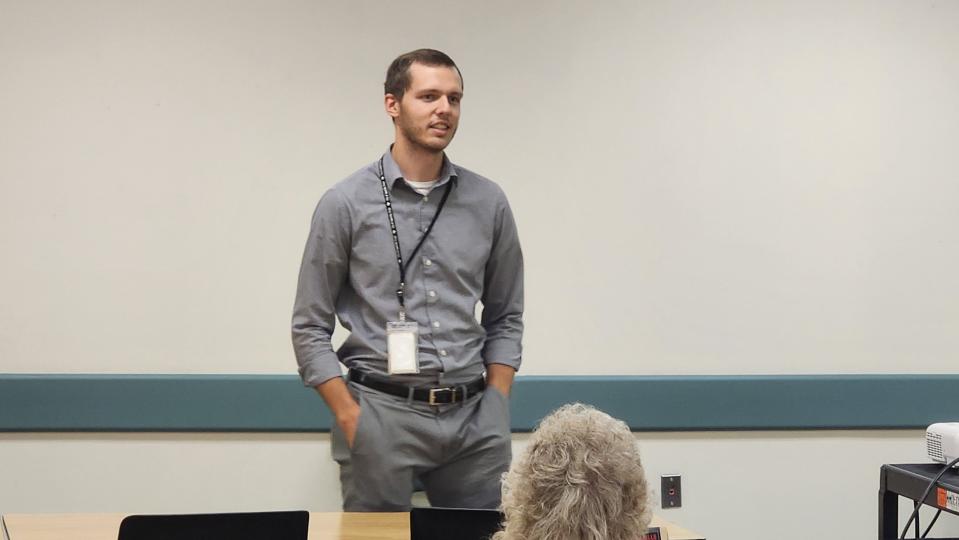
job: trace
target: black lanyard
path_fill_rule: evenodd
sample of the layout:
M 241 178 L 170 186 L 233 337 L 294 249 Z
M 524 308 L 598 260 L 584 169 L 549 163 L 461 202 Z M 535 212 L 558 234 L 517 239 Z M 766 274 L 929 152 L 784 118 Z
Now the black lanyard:
M 400 276 L 400 283 L 396 293 L 400 306 L 399 316 L 401 321 L 405 321 L 405 308 L 404 293 L 406 277 L 406 271 L 410 263 L 415 257 L 427 237 L 430 233 L 444 207 L 452 187 L 452 179 L 449 180 L 436 212 L 429 225 L 412 252 L 408 261 L 404 264 L 389 192 L 389 188 L 386 181 L 384 169 L 383 158 L 381 157 L 378 163 L 378 171 L 393 240 Z

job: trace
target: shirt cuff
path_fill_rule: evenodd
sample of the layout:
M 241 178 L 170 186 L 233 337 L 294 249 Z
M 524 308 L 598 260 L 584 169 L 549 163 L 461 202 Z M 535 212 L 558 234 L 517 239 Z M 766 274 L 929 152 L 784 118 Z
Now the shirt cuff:
M 327 354 L 323 354 L 299 366 L 299 374 L 305 386 L 314 387 L 319 385 L 333 378 L 342 376 L 342 372 L 339 360 L 335 353 L 331 351 Z
M 492 364 L 499 364 L 508 365 L 518 372 L 522 361 L 522 347 L 520 343 L 507 339 L 500 339 L 486 342 L 483 349 L 482 356 L 485 365 Z

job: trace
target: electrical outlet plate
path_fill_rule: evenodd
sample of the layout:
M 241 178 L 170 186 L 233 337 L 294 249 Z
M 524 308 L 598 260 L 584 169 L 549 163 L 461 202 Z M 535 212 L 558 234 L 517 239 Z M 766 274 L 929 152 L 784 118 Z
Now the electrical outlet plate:
M 661 478 L 661 498 L 662 496 L 661 508 L 665 509 L 674 508 L 678 508 L 682 506 L 682 498 L 681 475 L 663 475 Z

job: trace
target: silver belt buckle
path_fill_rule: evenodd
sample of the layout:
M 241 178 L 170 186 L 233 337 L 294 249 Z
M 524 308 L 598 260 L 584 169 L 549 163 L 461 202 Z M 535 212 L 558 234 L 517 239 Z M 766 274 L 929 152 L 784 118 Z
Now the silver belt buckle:
M 445 387 L 447 388 L 438 388 L 430 389 L 429 394 L 429 405 L 434 406 L 440 404 L 435 401 L 437 392 L 449 392 L 453 393 L 451 403 L 455 403 L 455 388 Z

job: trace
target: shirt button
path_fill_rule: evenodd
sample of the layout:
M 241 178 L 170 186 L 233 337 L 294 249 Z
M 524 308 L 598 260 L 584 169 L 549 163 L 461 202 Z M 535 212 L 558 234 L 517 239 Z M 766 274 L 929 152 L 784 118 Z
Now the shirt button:
M 430 266 L 432 265 L 432 261 L 428 258 L 424 258 L 423 261 L 424 266 Z
M 435 298 L 436 296 L 436 292 L 435 290 L 432 290 L 428 291 L 428 296 L 432 298 Z
M 425 204 L 426 203 L 429 201 L 429 197 L 427 196 L 423 196 L 422 200 Z
M 440 322 L 438 321 L 433 321 L 432 326 L 435 328 L 439 328 L 440 326 Z
M 449 355 L 448 354 L 447 350 L 443 349 L 442 348 L 439 352 L 440 355 L 445 357 L 445 356 Z

